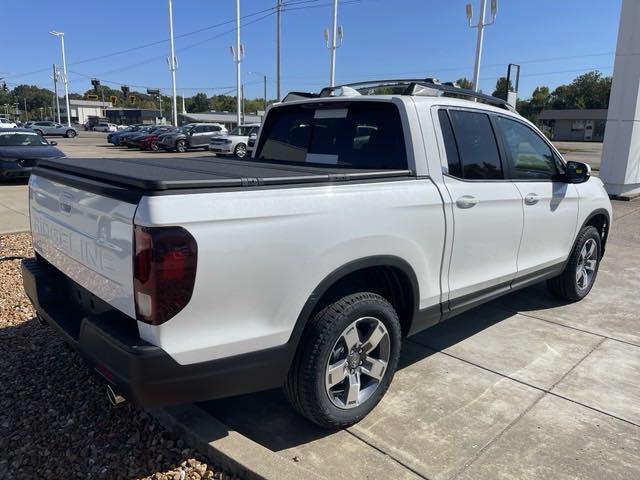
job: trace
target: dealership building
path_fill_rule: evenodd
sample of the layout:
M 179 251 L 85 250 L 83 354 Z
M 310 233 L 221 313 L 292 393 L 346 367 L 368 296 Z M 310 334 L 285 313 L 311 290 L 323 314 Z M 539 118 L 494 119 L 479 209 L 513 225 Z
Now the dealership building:
M 548 109 L 541 112 L 538 118 L 544 130 L 550 134 L 552 140 L 561 141 L 585 141 L 602 142 L 604 137 L 608 109 L 572 109 L 560 110 Z
M 85 124 L 89 118 L 93 116 L 102 118 L 106 109 L 112 106 L 111 102 L 106 102 L 90 100 L 82 100 L 70 99 L 71 122 L 79 124 Z M 67 114 L 66 111 L 66 105 L 63 98 L 60 101 L 60 111 L 62 122 L 66 121 Z

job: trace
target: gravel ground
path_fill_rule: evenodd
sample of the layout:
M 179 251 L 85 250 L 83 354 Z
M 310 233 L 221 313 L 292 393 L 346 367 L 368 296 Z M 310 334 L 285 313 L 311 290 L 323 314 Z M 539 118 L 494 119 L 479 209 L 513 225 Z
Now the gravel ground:
M 41 326 L 34 317 L 34 312 L 22 288 L 19 257 L 32 255 L 29 234 L 0 236 L 0 479 L 138 478 L 151 479 L 186 480 L 206 478 L 232 479 L 192 450 L 144 411 L 128 404 L 116 409 L 109 404 L 104 393 L 104 382 L 84 366 L 79 356 L 61 341 L 51 328 Z

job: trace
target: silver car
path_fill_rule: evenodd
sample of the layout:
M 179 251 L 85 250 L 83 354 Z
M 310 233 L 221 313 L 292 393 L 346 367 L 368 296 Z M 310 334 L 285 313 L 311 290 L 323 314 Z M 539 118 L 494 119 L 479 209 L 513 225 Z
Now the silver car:
M 55 135 L 64 136 L 68 138 L 72 138 L 77 135 L 77 131 L 75 128 L 60 124 L 55 122 L 47 121 L 39 121 L 33 123 L 30 128 L 41 135 Z
M 219 155 L 234 155 L 240 158 L 244 158 L 247 154 L 247 146 L 249 138 L 252 134 L 257 134 L 261 124 L 249 124 L 237 127 L 227 135 L 222 135 L 217 137 L 213 137 L 209 142 L 209 150 Z

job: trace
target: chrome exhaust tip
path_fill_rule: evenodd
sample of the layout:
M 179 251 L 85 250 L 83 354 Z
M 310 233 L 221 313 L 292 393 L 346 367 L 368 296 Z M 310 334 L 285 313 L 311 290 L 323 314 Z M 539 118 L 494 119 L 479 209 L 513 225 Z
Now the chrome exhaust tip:
M 112 406 L 117 407 L 124 403 L 126 401 L 125 398 L 113 390 L 113 388 L 109 385 L 106 386 L 107 397 Z

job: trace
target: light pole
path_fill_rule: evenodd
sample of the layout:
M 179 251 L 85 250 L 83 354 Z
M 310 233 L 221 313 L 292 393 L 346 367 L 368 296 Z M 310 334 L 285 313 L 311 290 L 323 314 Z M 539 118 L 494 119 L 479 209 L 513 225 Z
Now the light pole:
M 256 75 L 261 76 L 263 77 L 264 97 L 264 110 L 266 111 L 268 105 L 267 92 L 267 77 L 264 73 L 252 71 L 248 71 L 250 72 L 246 72 L 250 75 Z
M 53 78 L 54 86 L 55 104 L 57 116 L 57 123 L 61 123 L 60 110 L 60 105 L 57 87 L 57 84 L 59 76 L 59 72 L 55 64 L 53 64 Z
M 172 122 L 174 126 L 178 126 L 177 105 L 176 76 L 176 62 L 174 42 L 173 23 L 173 0 L 168 0 L 169 29 L 170 37 L 170 56 L 168 59 L 169 66 L 172 78 L 172 91 L 173 99 Z
M 342 45 L 343 35 L 343 29 L 337 25 L 338 0 L 333 0 L 332 27 L 331 35 L 329 38 L 329 31 L 325 27 L 324 36 L 326 45 L 330 50 L 330 87 L 335 86 L 335 74 L 336 50 Z
M 242 93 L 241 90 L 241 69 L 240 64 L 244 56 L 244 47 L 240 42 L 240 0 L 236 0 L 236 45 L 230 47 L 231 54 L 233 59 L 236 64 L 236 75 L 237 79 L 236 86 L 236 96 L 237 126 L 240 126 L 241 122 L 242 109 L 241 98 Z
M 276 101 L 280 102 L 281 98 L 281 20 L 282 4 L 282 0 L 276 0 Z
M 63 80 L 65 92 L 65 96 L 67 119 L 67 125 L 71 128 L 71 115 L 69 98 L 68 87 L 68 79 L 66 65 L 65 49 L 64 38 L 64 32 L 51 31 L 50 34 L 59 37 L 61 40 L 62 55 L 63 71 Z
M 485 23 L 486 7 L 486 0 L 481 0 L 480 13 L 478 17 L 478 22 L 476 25 L 472 25 L 473 13 L 473 8 L 471 4 L 466 4 L 466 16 L 469 28 L 476 28 L 478 29 L 473 80 L 473 88 L 477 93 L 479 90 L 479 82 L 480 68 L 483 44 L 484 27 L 491 25 L 495 22 L 497 11 L 497 0 L 491 0 L 491 8 L 492 20 Z

